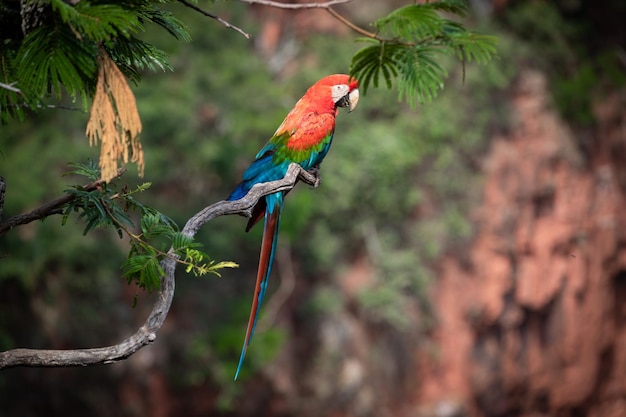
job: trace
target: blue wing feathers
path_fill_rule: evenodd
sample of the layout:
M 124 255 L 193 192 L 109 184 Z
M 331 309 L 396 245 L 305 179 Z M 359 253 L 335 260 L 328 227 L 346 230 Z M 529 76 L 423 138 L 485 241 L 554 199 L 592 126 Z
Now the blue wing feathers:
M 240 371 L 249 345 L 253 337 L 263 300 L 266 292 L 274 258 L 277 244 L 280 222 L 280 214 L 283 208 L 284 200 L 284 191 L 268 195 L 257 204 L 248 225 L 247 231 L 261 218 L 264 208 L 265 212 L 265 221 L 256 286 L 245 338 L 235 376 L 236 381 Z M 297 162 L 305 169 L 310 169 L 320 164 L 329 150 L 333 136 L 331 131 L 330 135 L 322 145 L 308 152 L 299 154 L 300 157 L 279 159 L 275 158 L 276 143 L 269 142 L 257 155 L 255 160 L 246 170 L 243 175 L 243 180 L 230 195 L 228 200 L 237 200 L 245 196 L 254 185 L 283 179 L 291 162 Z
M 229 201 L 237 200 L 245 196 L 247 193 L 254 185 L 278 180 L 282 179 L 286 175 L 289 164 L 289 162 L 285 161 L 279 164 L 275 164 L 272 153 L 267 153 L 260 158 L 255 160 L 246 170 L 243 175 L 243 180 L 235 189 L 228 198 Z

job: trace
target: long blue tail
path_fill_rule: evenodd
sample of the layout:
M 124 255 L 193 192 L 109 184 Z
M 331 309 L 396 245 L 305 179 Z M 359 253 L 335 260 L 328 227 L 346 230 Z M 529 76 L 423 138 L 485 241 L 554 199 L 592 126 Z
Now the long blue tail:
M 280 217 L 283 206 L 283 193 L 279 192 L 265 196 L 266 201 L 265 222 L 260 254 L 256 283 L 246 334 L 234 380 L 237 380 L 240 371 L 244 360 L 247 349 L 252 339 L 267 286 L 274 258 L 280 223 Z

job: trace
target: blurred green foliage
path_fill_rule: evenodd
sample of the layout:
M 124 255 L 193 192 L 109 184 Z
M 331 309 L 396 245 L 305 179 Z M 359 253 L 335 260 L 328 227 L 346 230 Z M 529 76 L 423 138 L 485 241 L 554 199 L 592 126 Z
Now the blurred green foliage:
M 290 241 L 298 280 L 310 291 L 296 295 L 296 313 L 303 326 L 315 326 L 315 322 L 345 310 L 348 301 L 336 282 L 356 258 L 365 257 L 372 268 L 372 275 L 356 297 L 357 310 L 365 319 L 404 332 L 411 325 L 403 308 L 415 301 L 424 312 L 424 328 L 431 319 L 425 290 L 433 275 L 431 264 L 446 251 L 460 257 L 473 231 L 469 213 L 480 197 L 479 159 L 493 133 L 509 128 L 501 93 L 516 75 L 518 43 L 502 34 L 499 63 L 481 67 L 467 66 L 465 74 L 448 59 L 442 62 L 451 79 L 435 103 L 413 109 L 397 100 L 396 92 L 371 89 L 352 114 L 340 113 L 333 148 L 321 168 L 322 185 L 314 191 L 301 184 L 287 198 L 282 224 L 283 241 Z M 146 74 L 135 91 L 144 127 L 142 140 L 146 154 L 146 179 L 153 184 L 144 201 L 170 216 L 179 224 L 203 207 L 227 196 L 242 172 L 307 87 L 326 73 L 347 72 L 351 56 L 361 47 L 347 39 L 319 35 L 303 40 L 296 61 L 309 63 L 290 77 L 274 76 L 244 38 L 192 12 L 182 10 L 180 16 L 188 25 L 193 41 L 189 46 L 164 38 L 159 44 L 170 53 L 174 73 Z M 128 334 L 151 301 L 142 294 L 136 311 L 129 310 L 136 288 L 127 288 L 119 275 L 128 244 L 111 231 L 82 236 L 83 225 L 70 222 L 62 229 L 60 216 L 7 233 L 0 243 L 0 300 L 7 308 L 0 317 L 0 349 L 21 345 L 46 347 L 96 345 L 115 342 Z M 252 295 L 261 229 L 244 234 L 245 221 L 237 217 L 212 220 L 196 238 L 215 259 L 230 259 L 243 266 L 238 270 L 225 272 L 220 280 L 199 280 L 180 275 L 170 319 L 176 328 L 158 335 L 163 354 L 162 363 L 177 391 L 208 384 L 223 387 L 223 407 L 227 407 L 239 387 L 231 385 Z M 0 168 L 8 183 L 5 216 L 20 213 L 60 195 L 72 180 L 60 176 L 69 169 L 64 163 L 95 158 L 98 150 L 88 148 L 84 135 L 85 113 L 49 109 L 19 125 L 3 126 Z M 277 354 L 288 334 L 281 326 L 258 332 L 241 376 L 250 375 Z M 229 20 L 254 33 L 254 22 L 246 18 L 243 5 L 218 4 L 229 11 Z M 44 319 L 50 320 L 49 331 L 38 333 Z M 137 185 L 132 173 L 125 176 L 131 188 Z M 0 374 L 0 391 L 10 383 Z M 270 283 L 271 293 L 278 283 L 276 274 Z M 147 38 L 158 35 L 148 29 Z

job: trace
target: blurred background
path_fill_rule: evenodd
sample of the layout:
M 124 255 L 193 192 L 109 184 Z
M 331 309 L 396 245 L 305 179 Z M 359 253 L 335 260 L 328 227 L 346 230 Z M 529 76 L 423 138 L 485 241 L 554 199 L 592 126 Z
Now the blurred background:
M 238 382 L 233 381 L 252 296 L 262 227 L 245 234 L 244 218 L 218 218 L 204 226 L 197 238 L 215 259 L 238 262 L 241 268 L 223 271 L 222 277 L 199 278 L 179 272 L 174 303 L 157 340 L 122 363 L 100 367 L 53 369 L 14 368 L 0 372 L 0 416 L 420 416 L 447 417 L 562 416 L 626 416 L 626 63 L 625 2 L 558 1 L 472 0 L 467 26 L 499 37 L 499 59 L 485 66 L 450 62 L 446 88 L 434 102 L 411 109 L 392 91 L 370 88 L 353 114 L 340 113 L 333 146 L 321 169 L 322 185 L 314 191 L 301 184 L 287 198 L 276 263 L 261 318 Z M 135 91 L 144 128 L 141 138 L 146 154 L 146 178 L 137 179 L 133 165 L 123 179 L 133 186 L 149 180 L 153 186 L 138 198 L 174 218 L 180 225 L 202 208 L 227 196 L 248 164 L 309 85 L 326 74 L 347 71 L 352 55 L 361 47 L 354 34 L 323 10 L 291 11 L 232 2 L 214 2 L 209 10 L 253 34 L 252 41 L 183 6 L 173 10 L 188 26 L 194 41 L 186 44 L 156 32 L 144 35 L 171 55 L 174 73 L 147 73 Z M 12 230 L 0 242 L 0 350 L 21 347 L 60 349 L 112 345 L 133 333 L 150 311 L 154 296 L 127 284 L 119 274 L 129 246 L 111 230 L 81 235 L 85 226 L 72 217 L 64 228 L 58 216 Z M 89 147 L 84 133 L 87 113 L 52 110 L 1 128 L 0 174 L 8 180 L 3 218 L 30 210 L 60 195 L 79 179 L 62 176 L 71 169 L 66 163 L 98 159 L 98 149 Z M 355 0 L 336 9 L 363 27 L 406 1 Z

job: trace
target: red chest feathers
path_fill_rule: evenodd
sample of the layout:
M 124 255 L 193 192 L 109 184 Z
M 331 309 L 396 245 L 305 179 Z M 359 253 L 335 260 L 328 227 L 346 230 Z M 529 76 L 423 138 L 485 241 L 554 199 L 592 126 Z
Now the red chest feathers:
M 286 144 L 288 149 L 299 151 L 307 150 L 315 147 L 326 140 L 333 132 L 335 127 L 335 114 L 324 114 L 308 113 L 302 117 L 298 126 L 289 126 L 285 125 L 285 131 L 291 131 L 292 135 Z

